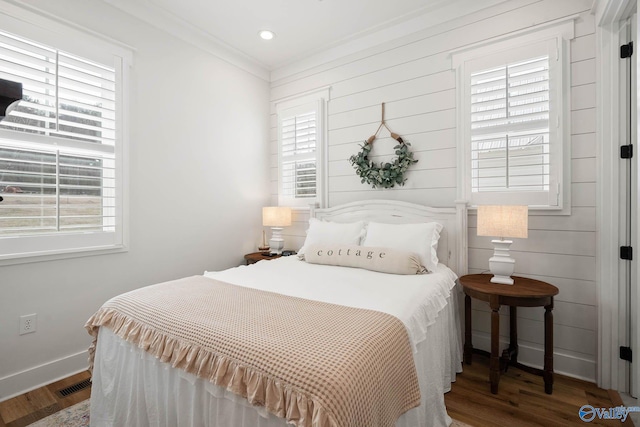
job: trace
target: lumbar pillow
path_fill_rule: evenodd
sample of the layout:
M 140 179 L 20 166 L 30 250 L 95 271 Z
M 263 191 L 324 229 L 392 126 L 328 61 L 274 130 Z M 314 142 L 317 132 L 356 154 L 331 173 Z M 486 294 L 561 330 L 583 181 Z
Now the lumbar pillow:
M 380 247 L 369 247 L 353 245 L 313 244 L 308 247 L 304 255 L 304 260 L 309 263 L 360 268 L 380 272 L 392 274 L 421 274 L 427 272 L 421 265 L 419 254 Z

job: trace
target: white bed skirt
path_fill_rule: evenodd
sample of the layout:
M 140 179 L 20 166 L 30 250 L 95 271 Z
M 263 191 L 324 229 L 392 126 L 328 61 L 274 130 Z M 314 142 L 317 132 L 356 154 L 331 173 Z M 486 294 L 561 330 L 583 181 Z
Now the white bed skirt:
M 282 427 L 287 425 L 284 419 L 268 413 L 263 408 L 251 406 L 245 399 L 184 371 L 172 368 L 130 343 L 123 341 L 106 328 L 101 327 L 96 351 L 91 396 L 91 427 L 114 426 L 142 427 L 146 426 L 215 427 Z M 451 422 L 444 405 L 444 393 L 449 391 L 457 372 L 461 372 L 462 352 L 459 312 L 459 292 L 456 287 L 452 291 L 447 305 L 441 310 L 435 323 L 428 327 L 426 339 L 417 344 L 416 364 L 421 393 L 421 405 L 403 414 L 398 420 L 396 427 L 435 427 L 448 426 Z

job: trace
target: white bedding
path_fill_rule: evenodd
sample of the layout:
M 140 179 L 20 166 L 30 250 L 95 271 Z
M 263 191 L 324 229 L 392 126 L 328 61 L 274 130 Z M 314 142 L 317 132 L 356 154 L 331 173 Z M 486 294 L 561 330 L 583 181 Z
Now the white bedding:
M 229 283 L 309 299 L 388 313 L 400 319 L 406 326 L 415 351 L 415 345 L 424 339 L 427 327 L 434 323 L 438 313 L 444 307 L 457 278 L 455 274 L 443 264 L 439 264 L 435 273 L 415 275 L 392 275 L 356 268 L 320 265 L 306 263 L 295 256 L 291 256 L 245 266 L 241 266 L 218 272 L 205 272 L 205 276 Z
M 406 325 L 412 342 L 421 391 L 421 405 L 407 412 L 398 419 L 397 427 L 425 427 L 449 425 L 451 421 L 446 412 L 443 394 L 450 389 L 450 385 L 461 368 L 461 344 L 455 274 L 441 263 L 435 273 L 412 276 L 393 275 L 352 268 L 309 264 L 294 257 L 283 257 L 279 259 L 230 269 L 220 272 L 208 272 L 204 275 L 229 283 L 305 298 L 362 308 L 374 309 L 396 316 Z M 121 340 L 105 328 L 101 328 L 95 358 L 91 405 L 91 426 L 152 426 L 281 427 L 286 425 L 284 420 L 252 406 L 244 399 L 183 371 L 172 369 L 133 345 Z

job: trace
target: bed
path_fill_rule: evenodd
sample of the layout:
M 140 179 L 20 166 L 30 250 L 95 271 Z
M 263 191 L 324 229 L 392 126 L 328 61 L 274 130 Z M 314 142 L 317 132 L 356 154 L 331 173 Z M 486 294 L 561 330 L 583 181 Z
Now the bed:
M 464 274 L 466 266 L 466 209 L 463 202 L 451 208 L 434 208 L 394 201 L 365 201 L 324 209 L 311 209 L 311 220 L 323 227 L 364 223 L 371 235 L 362 234 L 360 243 L 373 242 L 375 226 L 410 224 L 441 224 L 435 246 L 426 253 L 437 253 L 437 265 L 432 265 L 428 274 L 390 274 L 368 269 L 314 263 L 292 256 L 216 272 L 207 272 L 195 281 L 204 289 L 208 289 L 208 280 L 214 281 L 231 295 L 243 291 L 253 298 L 285 298 L 285 304 L 309 304 L 296 315 L 297 305 L 285 305 L 283 316 L 298 317 L 302 328 L 317 304 L 339 310 L 339 316 L 365 312 L 399 324 L 405 333 L 411 365 L 416 384 L 411 403 L 401 403 L 401 410 L 388 414 L 374 414 L 367 424 L 335 421 L 340 408 L 365 405 L 366 389 L 352 391 L 347 403 L 326 404 L 328 411 L 321 408 L 329 399 L 312 401 L 319 393 L 298 393 L 286 377 L 253 380 L 255 372 L 243 366 L 243 373 L 219 382 L 201 359 L 184 350 L 179 362 L 163 355 L 180 351 L 165 342 L 153 352 L 149 348 L 155 338 L 124 318 L 109 325 L 104 321 L 108 302 L 86 325 L 97 338 L 91 350 L 92 373 L 91 426 L 201 426 L 224 427 L 280 427 L 290 424 L 319 426 L 342 425 L 380 425 L 391 416 L 398 427 L 446 426 L 451 423 L 444 404 L 444 397 L 461 368 L 461 344 L 456 276 Z M 399 357 L 397 363 L 393 359 L 382 369 L 393 373 L 372 385 L 373 394 L 389 400 L 398 387 L 391 380 L 408 370 Z M 324 358 L 338 357 L 348 359 L 338 350 L 342 344 L 327 350 L 307 344 L 301 345 L 302 349 L 292 348 L 290 352 L 311 351 L 306 360 L 317 360 L 321 369 Z M 331 229 L 323 229 L 321 234 L 313 234 L 311 224 L 303 250 L 327 253 L 327 248 L 311 241 L 314 235 L 331 240 Z M 368 318 L 372 326 L 345 332 L 359 346 L 366 345 L 376 337 L 360 338 L 378 325 Z M 380 400 L 364 411 L 370 413 L 387 411 L 387 403 Z M 272 394 L 282 397 L 275 407 L 260 387 L 275 389 Z M 242 329 L 256 323 L 255 307 L 247 314 L 237 314 L 242 319 L 252 319 Z M 195 289 L 193 282 L 180 282 L 181 289 Z M 162 314 L 151 319 L 158 322 L 173 314 Z M 348 386 L 352 380 L 341 382 L 338 374 L 338 388 Z M 293 371 L 306 371 L 306 363 Z M 375 360 L 384 359 L 385 354 L 376 356 Z M 237 311 L 229 308 L 230 318 Z M 144 339 L 130 339 L 137 334 Z M 349 233 L 339 232 L 343 239 Z M 237 388 L 231 383 L 243 382 Z M 314 329 L 322 329 L 323 321 Z

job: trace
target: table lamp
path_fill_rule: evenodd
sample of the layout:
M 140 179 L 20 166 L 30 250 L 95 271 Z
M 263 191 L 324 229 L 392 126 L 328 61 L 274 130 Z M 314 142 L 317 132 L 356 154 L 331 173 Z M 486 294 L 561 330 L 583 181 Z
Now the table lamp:
M 270 252 L 273 255 L 280 255 L 284 247 L 284 240 L 281 233 L 283 229 L 283 227 L 290 226 L 292 222 L 292 212 L 290 207 L 263 207 L 263 211 L 262 215 L 263 219 L 263 226 L 267 227 L 271 227 L 272 232 L 272 236 L 269 242 Z
M 515 260 L 510 257 L 509 250 L 512 241 L 504 238 L 528 238 L 528 206 L 478 206 L 477 215 L 477 236 L 485 236 L 500 237 L 499 241 L 496 239 L 492 240 L 494 247 L 494 255 L 489 259 L 490 271 L 494 276 L 489 280 L 494 283 L 513 285 L 514 281 L 510 276 L 513 274 L 515 267 Z

